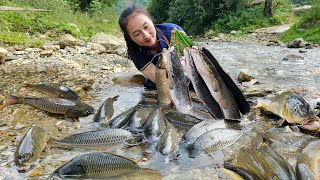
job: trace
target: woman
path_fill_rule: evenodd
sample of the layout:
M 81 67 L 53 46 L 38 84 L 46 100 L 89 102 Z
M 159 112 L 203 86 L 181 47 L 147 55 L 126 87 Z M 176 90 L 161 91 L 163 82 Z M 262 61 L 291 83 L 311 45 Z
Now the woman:
M 171 36 L 171 31 L 175 28 L 179 30 L 184 32 L 182 28 L 175 24 L 170 23 L 158 24 L 154 24 L 154 19 L 144 8 L 137 6 L 133 5 L 126 8 L 121 14 L 119 18 L 119 24 L 124 34 L 124 36 L 127 46 L 129 58 L 133 61 L 137 69 L 142 72 L 147 79 L 144 84 L 147 89 L 152 90 L 156 89 L 155 82 L 155 77 L 157 58 L 158 54 L 162 52 L 163 48 L 167 48 L 170 42 Z

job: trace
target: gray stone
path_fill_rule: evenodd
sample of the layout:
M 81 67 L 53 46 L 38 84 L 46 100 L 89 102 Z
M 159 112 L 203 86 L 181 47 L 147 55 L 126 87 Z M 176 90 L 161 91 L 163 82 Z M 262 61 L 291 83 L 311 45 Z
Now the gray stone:
M 1 64 L 5 63 L 5 61 L 8 51 L 4 48 L 0 47 L 0 64 Z
M 99 44 L 105 47 L 107 52 L 113 53 L 119 48 L 124 47 L 125 43 L 125 41 L 114 36 L 105 34 L 106 33 L 99 33 L 97 34 L 91 38 L 91 42 Z
M 281 60 L 286 61 L 292 61 L 303 60 L 304 58 L 304 57 L 293 54 L 290 54 L 288 55 Z
M 70 46 L 75 46 L 77 41 L 74 37 L 69 34 L 66 34 L 60 37 L 59 46 L 64 49 L 65 47 Z
M 51 49 L 46 49 L 48 50 L 44 50 L 40 52 L 40 56 L 42 57 L 51 56 L 53 54 L 53 50 Z

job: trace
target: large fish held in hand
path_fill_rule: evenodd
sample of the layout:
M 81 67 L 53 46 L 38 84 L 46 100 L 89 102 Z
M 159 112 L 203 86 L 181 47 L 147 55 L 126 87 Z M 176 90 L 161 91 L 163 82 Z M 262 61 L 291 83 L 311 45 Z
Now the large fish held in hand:
M 167 49 L 163 49 L 161 57 L 158 60 L 156 67 L 157 67 L 156 72 L 156 78 L 155 78 L 157 90 L 157 96 L 159 106 L 170 106 L 172 102 L 172 101 L 169 90 L 169 85 L 166 68 L 166 62 L 169 51 Z
M 217 71 L 215 67 L 210 61 L 199 49 L 194 49 L 197 47 L 193 47 L 191 50 L 191 54 L 198 72 L 204 81 L 208 88 L 212 96 L 216 101 L 219 105 L 223 113 L 225 118 L 230 119 L 238 119 L 241 117 L 239 111 L 237 104 L 232 94 Z
M 186 69 L 189 79 L 190 79 L 193 86 L 197 95 L 203 102 L 211 114 L 211 115 L 217 119 L 221 119 L 224 118 L 223 112 L 222 111 L 219 105 L 216 100 L 212 97 L 210 92 L 208 88 L 200 75 L 197 70 L 189 48 L 185 48 L 184 51 L 184 56 L 186 59 Z
M 52 97 L 63 98 L 73 100 L 80 100 L 80 98 L 78 94 L 69 88 L 58 84 L 29 84 L 27 83 L 23 85 L 24 87 L 31 88 L 47 95 L 51 95 Z
M 91 106 L 87 104 L 80 102 L 59 98 L 36 97 L 22 97 L 11 95 L 9 95 L 10 100 L 9 98 L 8 102 L 1 107 L 2 108 L 8 105 L 19 104 L 27 104 L 35 107 L 41 110 L 57 114 L 64 114 L 72 118 L 83 117 L 85 117 L 89 115 L 94 113 L 94 108 Z
M 289 123 L 297 124 L 301 124 L 301 127 L 307 129 L 311 131 L 316 131 L 320 128 L 320 124 L 319 120 L 317 120 L 313 112 L 310 108 L 310 106 L 302 97 L 295 93 L 289 92 L 286 91 L 272 97 L 270 97 L 262 98 L 258 99 L 257 107 L 265 109 L 279 116 L 284 119 Z
M 174 49 L 174 47 L 170 47 L 170 53 L 168 53 L 167 62 L 166 68 L 167 68 L 169 83 L 169 89 L 170 95 L 177 111 L 182 113 L 189 114 L 199 119 L 212 119 L 212 117 L 209 113 L 203 112 L 199 110 L 192 105 L 191 100 L 189 95 L 189 91 L 187 83 L 187 78 L 184 73 L 182 66 L 177 53 Z
M 47 131 L 39 127 L 35 126 L 35 127 L 30 128 L 27 132 L 22 138 L 19 143 L 14 154 L 14 161 L 16 165 L 20 166 L 26 164 L 24 163 L 29 163 L 34 162 L 39 159 L 40 156 L 42 152 L 45 148 L 49 139 L 49 135 L 48 135 Z

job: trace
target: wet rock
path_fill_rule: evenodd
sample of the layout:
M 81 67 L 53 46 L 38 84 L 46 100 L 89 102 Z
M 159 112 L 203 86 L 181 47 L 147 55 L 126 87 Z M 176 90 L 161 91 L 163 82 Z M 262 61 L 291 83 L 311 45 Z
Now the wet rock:
M 5 62 L 6 57 L 8 52 L 5 48 L 0 47 L 0 64 L 4 64 Z
M 59 46 L 64 49 L 65 47 L 70 46 L 74 46 L 76 45 L 76 41 L 77 41 L 74 37 L 69 34 L 66 34 L 60 37 Z
M 91 50 L 97 50 L 99 54 L 101 53 L 105 53 L 106 52 L 106 48 L 100 44 L 96 43 L 89 42 L 88 45 L 89 48 L 90 46 Z
M 293 54 L 290 54 L 288 55 L 281 60 L 286 61 L 292 61 L 303 60 L 304 58 L 304 57 Z
M 303 38 L 298 38 L 289 43 L 287 45 L 288 48 L 299 48 L 303 47 L 307 44 L 304 40 Z
M 51 49 L 46 49 L 48 50 L 44 50 L 40 52 L 40 56 L 42 57 L 51 56 L 53 54 L 53 50 Z
M 124 47 L 124 43 L 125 44 L 123 40 L 111 35 L 108 35 L 104 33 L 99 33 L 97 34 L 91 38 L 91 42 L 99 44 L 105 47 L 107 52 L 110 53 L 115 53 L 118 48 Z
M 24 47 L 20 45 L 17 45 L 13 46 L 14 50 L 17 51 L 23 51 L 24 49 Z
M 240 71 L 240 72 L 237 79 L 239 83 L 240 81 L 240 83 L 243 82 L 248 82 L 256 78 L 254 78 L 254 77 L 250 75 L 243 71 Z
M 22 55 L 26 54 L 26 51 L 16 51 L 12 54 L 17 55 Z
M 51 44 L 44 44 L 41 48 L 45 50 L 47 50 L 51 49 L 51 50 L 55 51 L 60 49 L 60 46 L 59 45 Z
M 314 47 L 314 45 L 312 44 L 307 44 L 305 47 L 305 49 L 313 49 Z
M 115 69 L 112 67 L 108 66 L 104 66 L 100 68 L 103 70 L 108 70 L 109 71 Z
M 20 130 L 24 128 L 25 127 L 22 123 L 18 122 L 20 123 L 17 123 L 15 127 L 12 129 L 16 130 Z
M 308 51 L 304 50 L 299 50 L 300 53 L 306 53 Z
M 215 36 L 215 32 L 211 29 L 209 31 L 205 33 L 204 37 L 211 38 L 213 38 Z

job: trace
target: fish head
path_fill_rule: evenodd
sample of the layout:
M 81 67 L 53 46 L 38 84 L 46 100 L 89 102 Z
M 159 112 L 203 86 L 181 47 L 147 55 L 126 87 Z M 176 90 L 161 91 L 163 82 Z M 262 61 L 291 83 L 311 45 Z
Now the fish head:
M 86 173 L 83 167 L 80 162 L 81 161 L 74 161 L 72 160 L 61 166 L 52 173 L 51 176 L 57 176 L 62 178 L 82 176 L 86 174 Z
M 164 48 L 161 55 L 158 60 L 157 63 L 156 67 L 159 69 L 166 69 L 167 59 L 168 54 L 169 52 L 168 50 Z
M 32 152 L 30 152 L 28 153 L 20 154 L 16 156 L 17 159 L 15 161 L 16 165 L 20 165 L 18 166 L 31 162 L 31 159 L 34 157 Z
M 94 113 L 94 108 L 92 106 L 82 103 L 76 103 L 76 104 L 72 109 L 68 111 L 67 115 L 70 117 L 84 117 L 89 116 L 89 115 Z
M 284 105 L 285 107 L 284 106 L 285 119 L 290 123 L 294 123 L 303 124 L 315 118 L 315 116 L 308 103 L 301 97 L 296 94 L 291 95 L 293 96 L 288 97 L 288 98 Z

